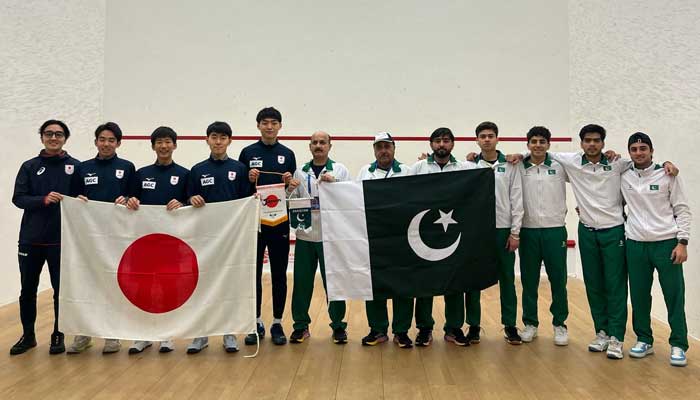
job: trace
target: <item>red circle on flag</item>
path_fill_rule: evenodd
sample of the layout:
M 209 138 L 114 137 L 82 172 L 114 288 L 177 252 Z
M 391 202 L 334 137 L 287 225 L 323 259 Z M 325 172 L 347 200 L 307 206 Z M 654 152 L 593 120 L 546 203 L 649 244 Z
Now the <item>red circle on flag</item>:
M 198 266 L 196 254 L 187 243 L 171 235 L 157 233 L 143 236 L 133 242 L 125 251 L 120 261 L 117 274 L 118 284 L 123 293 L 130 302 L 144 311 L 151 313 L 165 313 L 178 308 L 188 300 L 196 288 L 198 280 Z
M 270 208 L 275 208 L 278 204 L 280 200 L 278 197 L 272 194 L 269 194 L 265 199 L 265 205 Z

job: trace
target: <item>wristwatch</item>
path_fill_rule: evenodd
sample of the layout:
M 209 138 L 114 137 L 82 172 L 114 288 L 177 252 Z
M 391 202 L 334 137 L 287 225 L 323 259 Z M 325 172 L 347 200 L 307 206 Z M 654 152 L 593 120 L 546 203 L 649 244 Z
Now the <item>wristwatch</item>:
M 687 239 L 679 239 L 678 242 L 680 244 L 685 245 L 687 246 L 689 242 L 689 240 Z

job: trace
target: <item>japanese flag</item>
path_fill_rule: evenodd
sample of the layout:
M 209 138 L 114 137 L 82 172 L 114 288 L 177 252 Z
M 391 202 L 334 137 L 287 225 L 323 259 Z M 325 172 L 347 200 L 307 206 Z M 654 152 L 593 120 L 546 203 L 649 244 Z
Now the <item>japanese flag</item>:
M 136 212 L 113 204 L 64 197 L 61 206 L 62 239 L 60 309 L 59 325 L 64 333 L 133 340 L 161 340 L 251 332 L 255 327 L 255 269 L 260 202 L 253 197 L 221 203 L 210 203 L 201 208 L 186 207 L 168 212 L 164 206 L 141 206 Z

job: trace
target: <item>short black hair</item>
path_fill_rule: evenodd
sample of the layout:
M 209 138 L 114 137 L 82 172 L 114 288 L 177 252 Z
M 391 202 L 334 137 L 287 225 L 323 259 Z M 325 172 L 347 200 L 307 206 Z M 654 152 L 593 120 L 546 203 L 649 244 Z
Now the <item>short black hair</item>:
M 444 136 L 448 136 L 452 141 L 456 140 L 454 135 L 450 129 L 445 127 L 440 127 L 433 131 L 430 137 L 430 139 L 431 143 L 434 139 L 438 138 L 442 138 Z
M 492 122 L 488 121 L 486 121 L 481 123 L 476 127 L 475 132 L 476 136 L 478 137 L 478 136 L 481 131 L 487 130 L 491 130 L 496 134 L 494 135 L 498 136 L 498 128 L 496 124 Z
M 256 120 L 258 124 L 264 119 L 272 119 L 276 120 L 281 123 L 282 122 L 282 118 L 281 114 L 278 110 L 273 107 L 267 107 L 259 111 L 256 117 Z
M 47 126 L 56 124 L 57 125 L 61 126 L 64 132 L 66 140 L 67 139 L 68 139 L 70 135 L 70 131 L 66 124 L 59 120 L 51 119 L 44 122 L 39 129 L 39 134 L 42 135 Z
M 579 136 L 582 142 L 587 133 L 599 133 L 602 141 L 605 141 L 606 135 L 606 131 L 602 126 L 595 124 L 589 124 L 582 127 L 579 133 Z
M 231 138 L 232 134 L 232 129 L 228 123 L 219 121 L 215 121 L 209 125 L 206 131 L 206 136 L 209 137 L 213 133 L 217 133 L 224 134 Z
M 532 137 L 539 136 L 544 138 L 549 143 L 551 139 L 551 133 L 546 127 L 542 126 L 534 126 L 528 131 L 527 135 L 527 139 L 528 143 L 530 141 Z
M 105 124 L 99 125 L 95 131 L 95 138 L 97 139 L 100 133 L 106 130 L 111 131 L 114 135 L 118 142 L 120 142 L 122 138 L 122 132 L 118 124 L 114 122 L 106 122 Z
M 153 131 L 150 137 L 150 140 L 153 146 L 157 139 L 164 138 L 170 138 L 173 143 L 177 144 L 177 135 L 175 131 L 171 128 L 166 126 L 160 126 Z

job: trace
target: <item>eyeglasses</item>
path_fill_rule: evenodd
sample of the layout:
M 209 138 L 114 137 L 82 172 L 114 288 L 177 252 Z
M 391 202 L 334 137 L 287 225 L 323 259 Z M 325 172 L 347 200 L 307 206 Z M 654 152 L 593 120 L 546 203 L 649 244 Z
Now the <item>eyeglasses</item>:
M 58 139 L 66 138 L 65 137 L 65 133 L 60 131 L 45 131 L 41 133 L 43 137 L 48 139 L 54 137 Z

